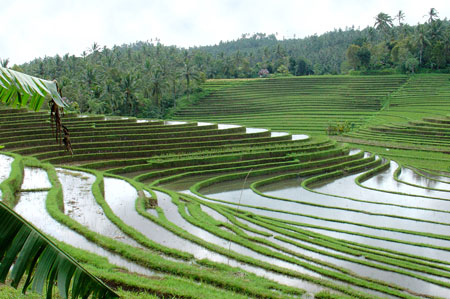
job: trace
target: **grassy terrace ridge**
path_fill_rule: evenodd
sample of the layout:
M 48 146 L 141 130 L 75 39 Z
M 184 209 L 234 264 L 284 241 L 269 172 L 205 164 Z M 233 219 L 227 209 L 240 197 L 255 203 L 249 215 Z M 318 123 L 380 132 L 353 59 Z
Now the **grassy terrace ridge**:
M 415 163 L 419 166 L 428 165 L 422 160 L 433 159 L 433 154 L 429 155 L 428 152 L 443 152 L 447 154 L 443 156 L 444 163 L 439 166 L 431 160 L 429 164 L 430 168 L 437 167 L 444 171 L 450 169 L 450 163 L 448 159 L 448 150 L 450 142 L 450 129 L 449 124 L 450 106 L 448 100 L 450 93 L 450 75 L 442 74 L 414 75 L 400 88 L 390 95 L 384 108 L 374 117 L 363 126 L 347 134 L 339 140 L 369 147 L 373 150 L 401 161 L 407 164 Z M 401 154 L 396 152 L 395 156 L 383 150 L 387 148 L 403 150 Z
M 284 78 L 250 80 L 238 86 L 226 86 L 201 98 L 193 105 L 178 109 L 174 114 L 174 119 L 186 120 L 191 119 L 207 121 L 230 123 L 287 131 L 293 133 L 324 133 L 329 121 L 351 121 L 357 126 L 362 125 L 369 117 L 382 108 L 389 94 L 397 90 L 408 80 L 407 76 L 369 76 L 361 77 L 339 76 L 315 76 Z M 221 83 L 213 81 L 205 83 L 205 89 L 211 84 L 215 86 Z M 284 121 L 279 121 L 281 116 Z
M 235 86 L 228 84 L 218 88 L 222 82 L 209 81 L 205 83 L 205 90 L 210 84 L 218 90 L 210 92 L 207 96 L 201 97 L 193 104 L 181 108 L 174 112 L 173 118 L 179 120 L 192 120 L 239 124 L 251 127 L 259 127 L 277 131 L 284 131 L 292 133 L 309 133 L 315 135 L 324 135 L 328 126 L 347 121 L 351 126 L 351 131 L 341 136 L 332 137 L 341 142 L 345 142 L 402 161 L 407 164 L 415 164 L 420 167 L 437 168 L 444 171 L 450 171 L 450 163 L 448 157 L 450 114 L 450 106 L 447 101 L 450 94 L 450 74 L 421 74 L 408 76 L 401 75 L 377 76 L 316 76 L 263 79 L 244 81 L 241 85 Z M 444 160 L 443 164 L 436 163 L 437 160 Z M 386 148 L 396 150 L 388 152 Z
M 450 75 L 385 76 L 320 76 L 243 80 L 215 80 L 206 82 L 200 94 L 192 94 L 191 103 L 181 101 L 173 116 L 178 122 L 117 117 L 65 115 L 62 122 L 69 127 L 74 153 L 73 157 L 56 143 L 46 112 L 34 113 L 0 106 L 0 144 L 5 146 L 0 156 L 0 189 L 4 203 L 21 210 L 47 214 L 47 221 L 34 225 L 45 231 L 50 220 L 58 222 L 59 231 L 76 234 L 78 243 L 55 241 L 90 271 L 116 290 L 124 298 L 312 298 L 447 298 L 450 291 L 450 161 L 448 150 L 450 131 L 449 105 Z M 329 124 L 344 121 L 353 123 L 352 131 L 340 136 L 326 136 L 325 129 Z M 0 285 L 0 296 L 19 296 L 14 290 Z M 40 197 L 44 199 L 40 208 L 26 205 Z M 96 210 L 94 219 L 75 215 L 86 215 Z M 231 123 L 242 126 L 222 126 Z M 23 298 L 35 298 L 34 293 Z

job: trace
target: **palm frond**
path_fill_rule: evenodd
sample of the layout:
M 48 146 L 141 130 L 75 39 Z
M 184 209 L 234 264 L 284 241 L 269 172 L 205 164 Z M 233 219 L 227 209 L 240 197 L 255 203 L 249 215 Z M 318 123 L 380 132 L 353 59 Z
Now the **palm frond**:
M 66 107 L 67 105 L 58 92 L 58 90 L 56 82 L 42 79 L 6 68 L 0 66 L 0 101 L 1 101 L 9 105 L 26 106 L 35 111 L 39 110 L 43 103 L 46 95 L 49 95 L 59 107 Z
M 94 276 L 89 273 L 72 258 L 59 249 L 53 242 L 46 237 L 20 216 L 1 202 L 0 203 L 0 282 L 4 283 L 9 272 L 12 286 L 17 288 L 19 283 L 25 275 L 27 277 L 22 291 L 25 292 L 32 283 L 32 289 L 40 293 L 46 288 L 47 298 L 51 298 L 54 284 L 58 285 L 59 293 L 62 298 L 68 298 L 70 285 L 72 290 L 72 298 L 85 298 L 92 296 L 91 298 L 116 298 L 119 296 L 102 282 Z

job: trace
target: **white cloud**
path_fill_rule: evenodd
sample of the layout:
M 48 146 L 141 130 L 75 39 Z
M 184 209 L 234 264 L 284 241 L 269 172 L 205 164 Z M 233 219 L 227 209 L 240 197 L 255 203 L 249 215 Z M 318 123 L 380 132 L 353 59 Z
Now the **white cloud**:
M 60 55 L 67 53 L 78 55 L 96 42 L 101 45 L 112 46 L 158 37 L 163 44 L 183 46 L 184 47 L 213 44 L 222 41 L 236 39 L 244 33 L 264 32 L 269 34 L 278 32 L 278 38 L 295 36 L 302 37 L 354 25 L 362 28 L 373 24 L 375 15 L 382 11 L 393 16 L 400 10 L 404 11 L 407 23 L 414 24 L 427 20 L 423 17 L 432 6 L 437 9 L 442 19 L 450 14 L 450 2 L 441 0 L 417 1 L 396 1 L 318 0 L 314 1 L 284 0 L 273 1 L 267 0 L 231 0 L 227 1 L 195 0 L 186 1 L 176 0 L 157 0 L 153 1 L 137 0 L 80 0 L 76 1 L 64 0 L 16 0 L 3 4 L 0 13 L 1 24 L 0 29 L 0 58 L 9 58 L 14 63 L 23 63 L 37 57 Z

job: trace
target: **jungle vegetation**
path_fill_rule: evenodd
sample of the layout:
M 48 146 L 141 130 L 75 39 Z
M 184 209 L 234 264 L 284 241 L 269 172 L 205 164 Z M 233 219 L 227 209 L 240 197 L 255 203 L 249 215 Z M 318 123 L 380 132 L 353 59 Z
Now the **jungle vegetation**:
M 200 91 L 199 84 L 207 79 L 232 78 L 256 78 L 262 76 L 290 76 L 334 74 L 380 74 L 430 72 L 450 72 L 450 22 L 446 19 L 440 19 L 437 10 L 432 7 L 424 18 L 424 23 L 413 26 L 403 23 L 405 15 L 401 10 L 393 16 L 382 12 L 375 16 L 373 26 L 362 29 L 353 26 L 303 38 L 280 38 L 273 34 L 258 33 L 252 34 L 243 34 L 237 40 L 222 42 L 216 45 L 197 47 L 187 49 L 161 44 L 158 39 L 137 42 L 130 44 L 116 45 L 111 48 L 94 43 L 79 56 L 69 55 L 39 58 L 19 66 L 15 65 L 11 68 L 42 78 L 58 81 L 64 94 L 72 102 L 72 108 L 78 112 L 145 117 L 164 117 L 167 113 L 183 96 L 189 98 L 191 94 Z M 5 68 L 8 64 L 8 59 L 4 59 L 0 62 Z

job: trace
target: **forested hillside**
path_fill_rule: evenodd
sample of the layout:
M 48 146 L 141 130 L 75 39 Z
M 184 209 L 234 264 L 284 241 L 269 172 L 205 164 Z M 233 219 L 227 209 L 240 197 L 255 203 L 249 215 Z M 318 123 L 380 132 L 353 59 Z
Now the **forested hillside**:
M 47 79 L 56 79 L 75 111 L 113 115 L 126 115 L 144 117 L 164 117 L 169 109 L 174 106 L 182 98 L 200 91 L 199 84 L 207 79 L 220 78 L 252 78 L 264 76 L 289 76 L 335 74 L 370 74 L 425 72 L 448 72 L 450 67 L 450 24 L 447 19 L 441 20 L 436 9 L 430 9 L 423 24 L 412 26 L 403 23 L 404 15 L 400 10 L 394 18 L 384 13 L 379 13 L 374 19 L 374 26 L 360 30 L 353 27 L 333 30 L 319 36 L 315 35 L 304 38 L 279 39 L 273 34 L 268 35 L 263 33 L 243 34 L 238 40 L 221 42 L 217 45 L 185 49 L 161 44 L 158 40 L 142 41 L 110 48 L 102 46 L 94 42 L 91 47 L 78 56 L 68 54 L 61 56 L 39 58 L 20 66 L 13 66 L 14 69 Z M 0 62 L 6 67 L 8 60 L 4 59 Z

